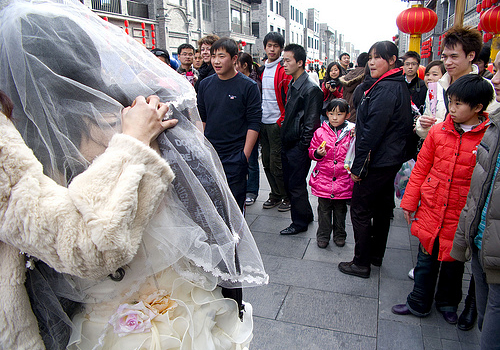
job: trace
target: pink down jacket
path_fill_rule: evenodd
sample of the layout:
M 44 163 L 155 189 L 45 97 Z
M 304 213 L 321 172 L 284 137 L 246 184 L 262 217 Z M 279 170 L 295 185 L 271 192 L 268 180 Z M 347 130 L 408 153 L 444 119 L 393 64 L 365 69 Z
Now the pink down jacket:
M 316 130 L 310 144 L 309 151 L 309 155 L 311 159 L 318 162 L 310 176 L 309 183 L 312 189 L 312 194 L 318 197 L 334 199 L 351 199 L 352 193 L 354 183 L 350 175 L 344 167 L 344 162 L 349 145 L 352 139 L 351 131 L 355 127 L 354 123 L 347 122 L 347 126 L 336 132 L 330 127 L 328 122 L 324 122 L 321 127 Z M 314 154 L 316 149 L 320 146 L 323 141 L 327 141 L 325 147 L 327 151 L 326 155 L 320 159 L 316 158 Z

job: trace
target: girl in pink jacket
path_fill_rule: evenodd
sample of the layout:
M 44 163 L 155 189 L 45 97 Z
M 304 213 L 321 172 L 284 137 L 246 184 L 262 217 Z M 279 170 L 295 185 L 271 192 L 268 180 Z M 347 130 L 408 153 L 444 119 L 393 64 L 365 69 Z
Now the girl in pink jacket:
M 326 248 L 329 243 L 331 233 L 333 228 L 333 242 L 340 247 L 344 247 L 346 237 L 345 224 L 347 209 L 347 202 L 352 196 L 352 191 L 354 183 L 350 175 L 344 167 L 344 162 L 349 146 L 353 140 L 353 134 L 354 124 L 345 120 L 350 116 L 348 103 L 343 99 L 334 99 L 327 104 L 326 112 L 329 122 L 324 122 L 321 127 L 316 130 L 310 144 L 309 155 L 311 159 L 318 161 L 310 177 L 309 183 L 312 189 L 312 194 L 318 197 L 318 218 L 317 243 L 319 248 Z

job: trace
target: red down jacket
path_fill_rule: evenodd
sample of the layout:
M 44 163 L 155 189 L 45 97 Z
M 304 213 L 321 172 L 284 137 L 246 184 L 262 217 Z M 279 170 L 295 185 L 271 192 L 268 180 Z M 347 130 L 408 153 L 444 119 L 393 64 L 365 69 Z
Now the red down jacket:
M 414 236 L 418 237 L 424 249 L 428 252 L 432 251 L 435 239 L 439 236 L 439 261 L 454 261 L 450 254 L 461 211 L 465 205 L 470 186 L 471 176 L 475 166 L 477 148 L 489 124 L 488 118 L 472 130 L 461 135 L 457 131 L 451 118 L 447 117 L 445 121 L 432 127 L 423 145 L 414 168 L 412 172 L 401 203 L 401 208 L 411 212 L 416 212 L 414 221 L 411 226 L 411 231 Z
M 328 122 L 324 122 L 321 127 L 316 130 L 310 144 L 309 151 L 309 155 L 312 160 L 316 160 L 317 164 L 311 174 L 309 182 L 312 189 L 312 194 L 318 197 L 334 199 L 350 199 L 352 196 L 352 191 L 354 183 L 350 175 L 344 167 L 344 162 L 349 145 L 352 139 L 351 131 L 354 127 L 353 123 L 347 122 L 345 127 L 336 132 L 330 127 Z M 315 150 L 320 146 L 323 141 L 327 141 L 325 147 L 327 151 L 326 155 L 319 159 L 314 157 Z

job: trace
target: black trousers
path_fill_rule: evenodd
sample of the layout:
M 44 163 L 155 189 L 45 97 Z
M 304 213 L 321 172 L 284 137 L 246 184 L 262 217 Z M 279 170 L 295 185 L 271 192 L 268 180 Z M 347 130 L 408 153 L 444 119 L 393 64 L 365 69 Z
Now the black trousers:
M 318 197 L 318 219 L 317 242 L 329 242 L 332 231 L 333 231 L 333 240 L 340 239 L 346 239 L 346 229 L 347 199 L 331 199 Z
M 281 154 L 282 160 L 283 174 L 285 189 L 291 205 L 291 217 L 293 226 L 298 229 L 307 229 L 309 223 L 313 221 L 313 213 L 311 205 L 309 201 L 309 194 L 307 190 L 307 184 L 306 180 L 308 175 L 311 163 L 307 149 L 303 150 L 297 145 L 288 149 L 283 148 Z
M 228 184 L 231 191 L 238 204 L 239 208 L 243 211 L 243 207 L 245 202 L 247 185 L 248 166 L 248 162 L 245 155 L 243 151 L 228 155 L 219 156 L 224 169 Z
M 384 257 L 390 225 L 390 220 L 394 204 L 394 179 L 402 164 L 394 166 L 377 168 L 370 168 L 367 176 L 359 182 L 354 185 L 351 203 L 351 219 L 353 226 L 355 242 L 355 255 L 353 260 L 355 264 L 359 266 L 370 267 L 372 259 L 381 261 Z

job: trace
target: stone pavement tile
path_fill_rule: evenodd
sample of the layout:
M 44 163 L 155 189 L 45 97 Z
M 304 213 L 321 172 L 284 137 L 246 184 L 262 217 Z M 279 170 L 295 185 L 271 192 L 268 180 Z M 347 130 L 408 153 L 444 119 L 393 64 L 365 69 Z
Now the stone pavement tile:
M 443 322 L 445 322 L 445 324 L 441 326 L 440 324 L 439 328 L 440 327 L 441 338 L 443 339 L 455 341 L 459 341 L 460 340 L 458 334 L 459 330 L 456 327 L 456 325 L 451 325 L 446 323 L 443 318 Z M 442 318 L 442 317 L 439 313 L 440 318 Z
M 404 218 L 403 210 L 396 206 L 396 208 L 394 210 L 394 217 L 392 221 L 391 222 L 391 226 L 405 227 L 406 229 L 407 225 L 406 221 Z
M 294 258 L 299 259 L 303 257 L 307 247 L 310 243 L 310 239 L 296 236 L 283 236 L 270 233 L 266 233 L 258 232 L 254 230 L 253 233 L 254 238 L 261 254 Z
M 475 344 L 479 344 L 480 334 L 477 328 L 477 326 L 474 326 L 476 327 L 469 331 L 462 331 L 458 329 L 457 330 L 458 338 L 460 342 L 464 343 Z
M 421 325 L 428 325 L 432 327 L 438 327 L 440 331 L 440 337 L 443 339 L 458 341 L 459 340 L 456 325 L 451 325 L 446 322 L 443 317 L 441 313 L 436 310 L 433 305 L 433 308 L 430 315 L 421 319 Z
M 417 350 L 421 349 L 424 350 L 424 346 L 420 326 L 416 325 L 411 325 L 395 321 L 385 320 L 380 320 L 378 324 L 377 345 L 377 350 L 391 350 L 395 349 L 400 350 Z
M 250 214 L 246 213 L 245 216 L 246 221 L 248 226 L 249 226 L 257 219 L 258 215 L 254 214 Z
M 422 333 L 424 338 L 441 338 L 440 332 L 440 328 L 435 326 L 427 325 L 421 325 Z
M 426 350 L 441 350 L 443 349 L 442 345 L 441 340 L 440 338 L 426 337 L 424 334 L 423 338 L 424 348 Z
M 387 247 L 389 248 L 406 249 L 410 250 L 410 244 L 408 232 L 407 228 L 404 227 L 392 226 L 391 225 L 390 229 L 387 242 Z
M 461 343 L 460 342 L 461 348 L 461 350 L 481 350 L 479 344 Z
M 391 279 L 402 280 L 406 281 L 409 280 L 408 275 L 409 270 L 413 267 L 413 263 L 410 250 L 394 249 L 388 248 L 386 250 L 382 266 L 380 268 L 381 274 L 381 278 L 386 279 L 386 278 Z
M 302 288 L 291 287 L 285 299 L 283 306 L 279 312 L 277 320 L 300 324 L 310 326 L 355 334 L 365 336 L 376 336 L 377 328 L 377 299 Z
M 378 274 L 376 269 L 372 269 L 372 276 L 367 279 L 360 278 L 343 274 L 338 269 L 337 264 L 331 264 L 320 262 L 272 256 L 267 255 L 262 256 L 266 271 L 270 276 L 270 282 L 294 286 L 361 296 L 376 298 L 378 297 Z
M 381 278 L 379 290 L 379 320 L 389 320 L 396 321 L 408 324 L 421 325 L 420 318 L 411 315 L 397 315 L 392 313 L 391 309 L 393 305 L 405 303 L 408 293 L 413 289 L 413 282 L 409 279 L 405 280 Z
M 289 226 L 290 222 L 289 218 L 283 218 L 272 216 L 259 215 L 255 221 L 249 226 L 252 232 L 256 231 L 268 233 L 279 234 L 280 231 Z M 272 208 L 268 210 L 273 210 Z
M 254 337 L 250 347 L 251 350 L 345 350 L 368 350 L 376 348 L 376 338 L 356 335 L 312 327 L 266 319 L 258 317 L 254 317 Z
M 444 339 L 441 340 L 443 350 L 456 350 L 461 349 L 461 345 L 460 342 L 452 340 Z
M 285 285 L 271 283 L 264 286 L 252 288 L 245 288 L 243 292 L 243 298 L 246 302 L 250 302 L 253 307 L 253 315 L 256 316 L 272 319 L 276 318 L 290 287 Z
M 305 252 L 303 259 L 307 260 L 311 260 L 331 263 L 336 264 L 343 261 L 352 261 L 354 254 L 354 243 L 348 243 L 343 247 L 337 247 L 333 241 L 330 241 L 328 247 L 324 249 L 318 247 L 315 239 L 311 239 L 310 243 Z

